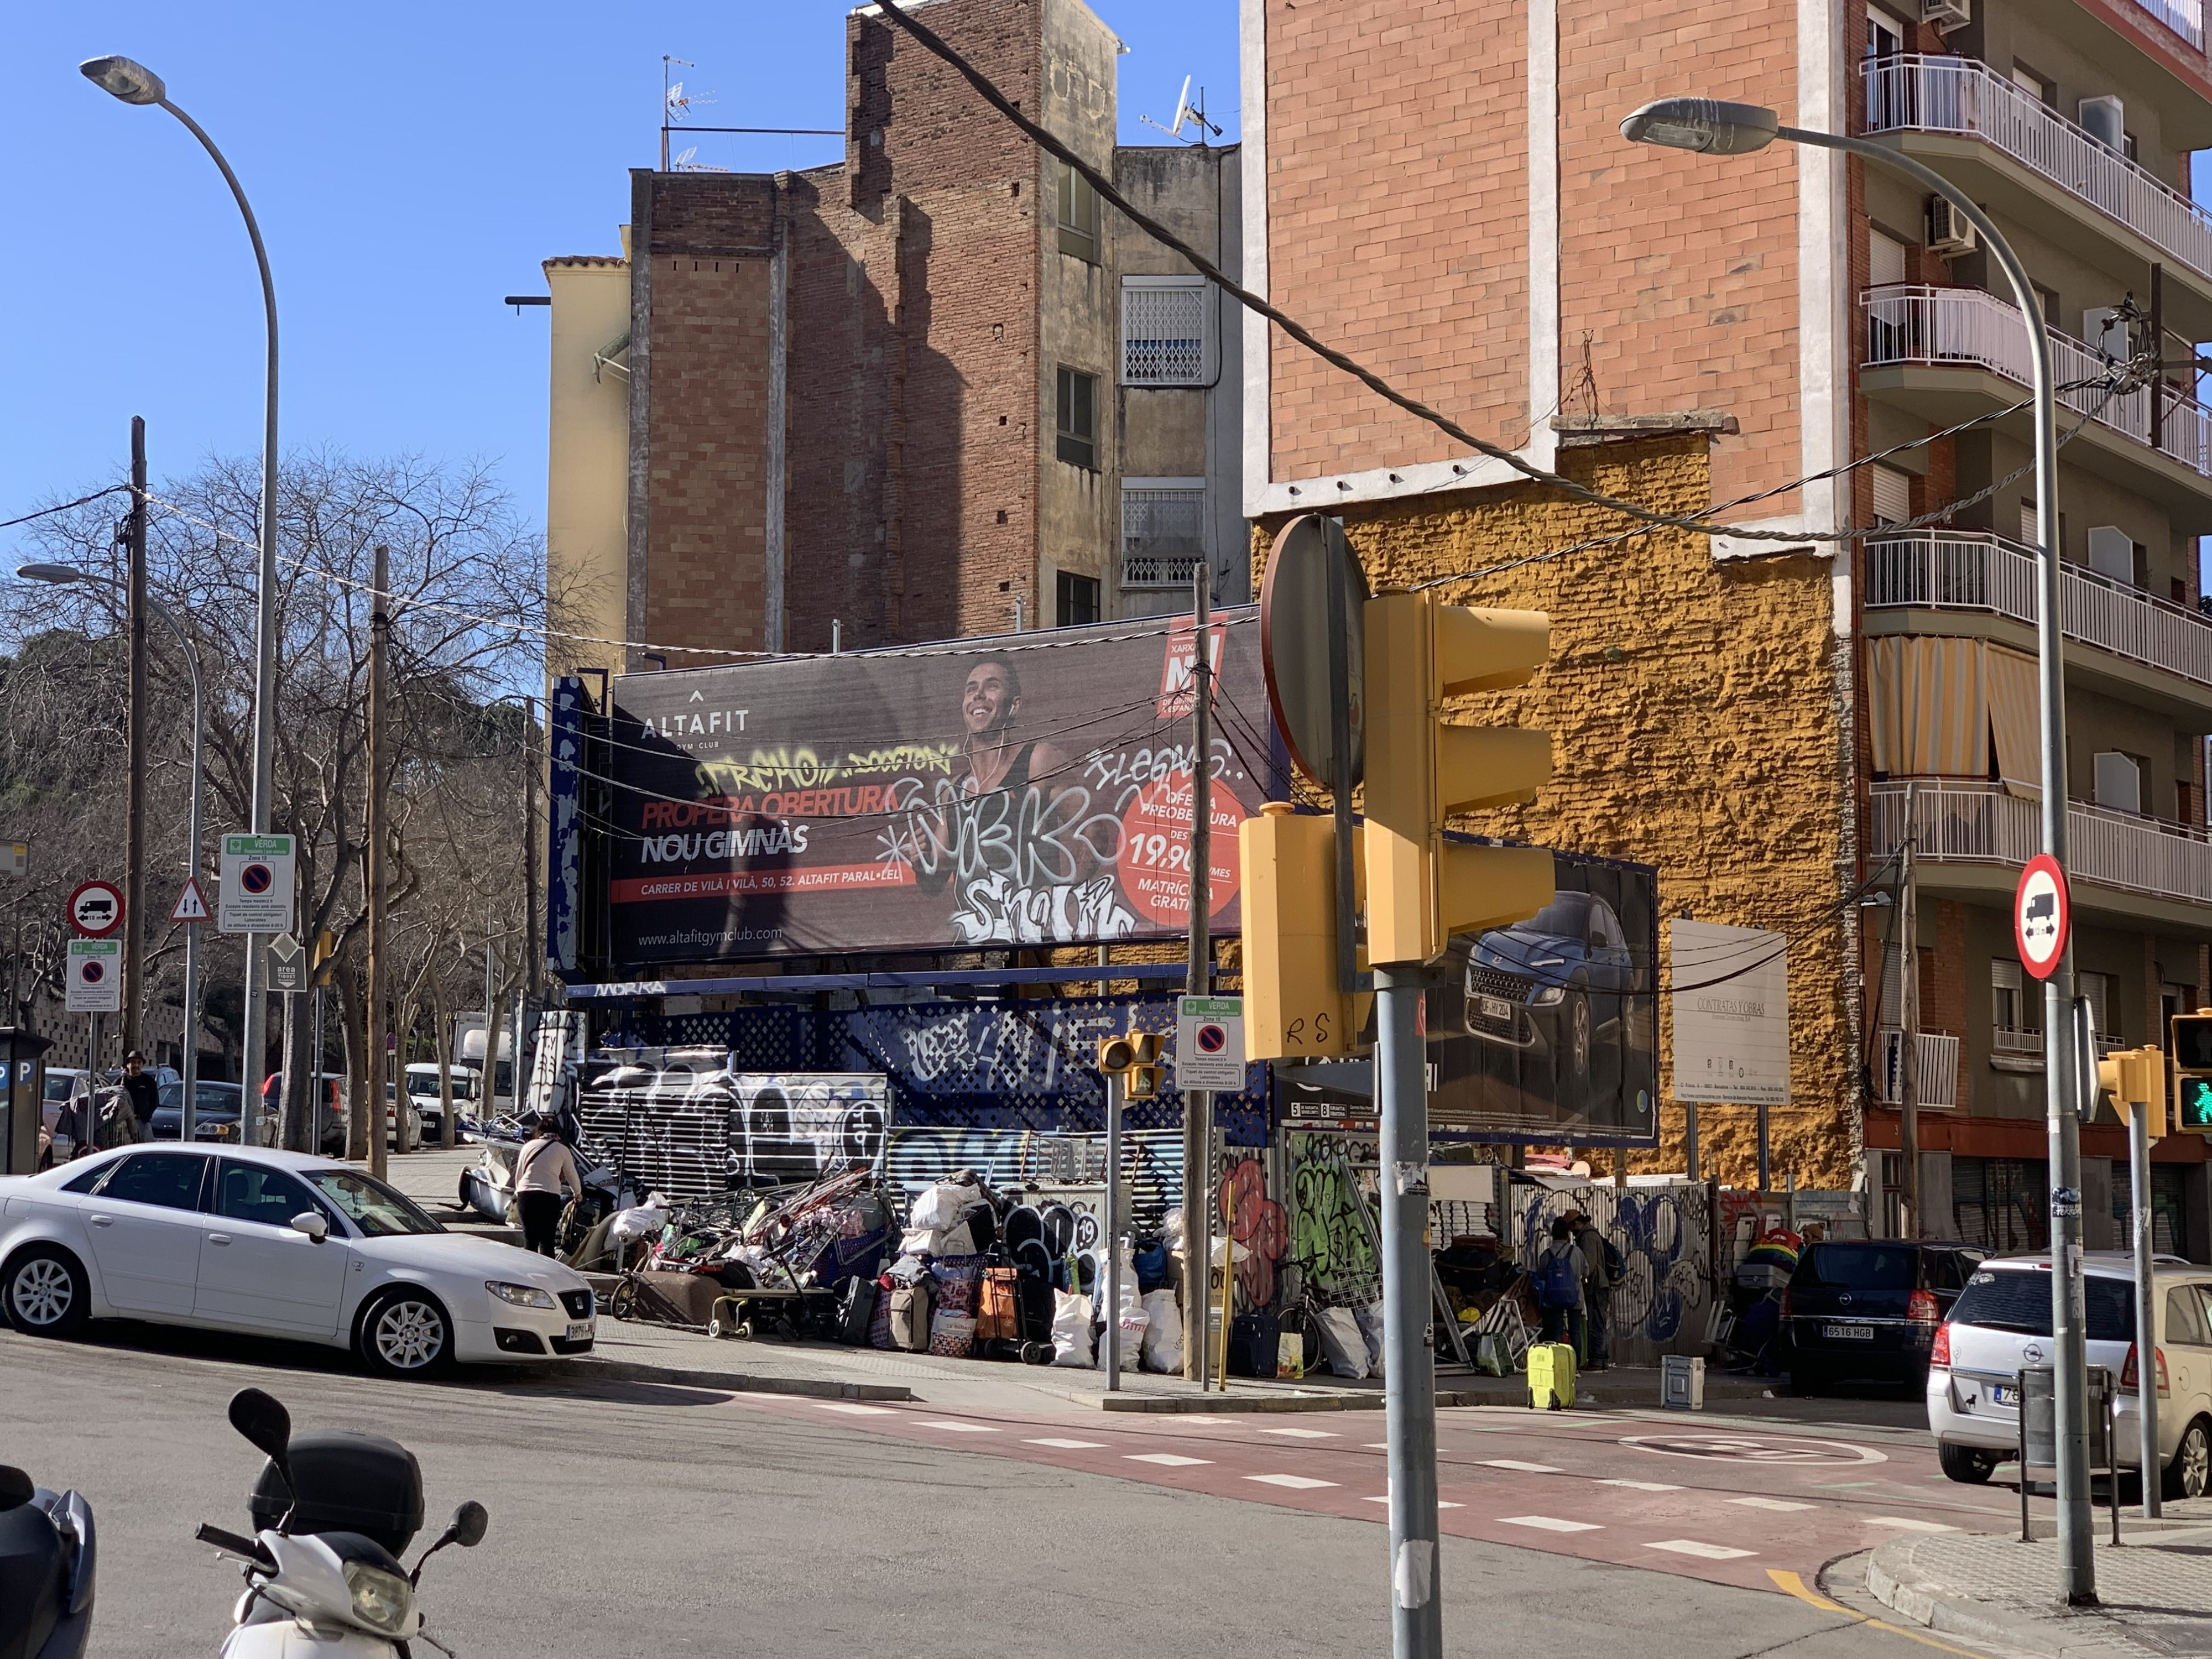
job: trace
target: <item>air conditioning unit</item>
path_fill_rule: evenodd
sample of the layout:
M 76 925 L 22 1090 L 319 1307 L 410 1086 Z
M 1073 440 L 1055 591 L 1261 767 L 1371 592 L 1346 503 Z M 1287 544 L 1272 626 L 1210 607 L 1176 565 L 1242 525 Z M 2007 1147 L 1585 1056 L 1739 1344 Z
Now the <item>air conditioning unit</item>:
M 1927 214 L 1928 227 L 1927 245 L 1931 251 L 1946 258 L 1958 257 L 1975 251 L 1978 244 L 1974 227 L 1947 198 L 1938 195 L 1929 198 Z
M 1921 21 L 1941 31 L 1966 27 L 1971 21 L 1970 0 L 1922 0 Z

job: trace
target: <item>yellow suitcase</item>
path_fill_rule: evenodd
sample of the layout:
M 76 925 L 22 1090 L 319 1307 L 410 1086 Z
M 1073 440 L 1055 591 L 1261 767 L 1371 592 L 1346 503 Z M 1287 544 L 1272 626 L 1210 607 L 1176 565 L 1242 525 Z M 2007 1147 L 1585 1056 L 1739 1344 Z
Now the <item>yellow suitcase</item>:
M 1533 1343 L 1527 1351 L 1527 1373 L 1531 1408 L 1559 1410 L 1572 1408 L 1576 1395 L 1576 1353 L 1571 1343 Z

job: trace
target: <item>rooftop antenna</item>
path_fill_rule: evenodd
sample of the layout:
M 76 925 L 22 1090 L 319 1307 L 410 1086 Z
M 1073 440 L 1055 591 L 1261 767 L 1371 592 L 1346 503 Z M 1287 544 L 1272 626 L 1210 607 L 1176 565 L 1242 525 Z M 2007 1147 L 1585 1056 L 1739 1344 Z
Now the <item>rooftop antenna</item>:
M 1185 76 L 1172 121 L 1164 125 L 1147 116 L 1139 115 L 1139 120 L 1180 140 L 1186 125 L 1195 123 L 1200 130 L 1195 143 L 1200 147 L 1206 146 L 1209 134 L 1216 139 L 1224 135 L 1222 128 L 1208 120 L 1205 112 L 1205 88 L 1200 88 L 1197 104 L 1193 105 L 1190 99 L 1192 76 Z
M 660 125 L 660 171 L 670 171 L 668 136 L 672 126 L 681 124 L 686 118 L 694 104 L 707 105 L 715 101 L 711 95 L 687 94 L 681 81 L 672 82 L 669 76 L 672 66 L 696 67 L 691 61 L 663 54 L 663 99 Z

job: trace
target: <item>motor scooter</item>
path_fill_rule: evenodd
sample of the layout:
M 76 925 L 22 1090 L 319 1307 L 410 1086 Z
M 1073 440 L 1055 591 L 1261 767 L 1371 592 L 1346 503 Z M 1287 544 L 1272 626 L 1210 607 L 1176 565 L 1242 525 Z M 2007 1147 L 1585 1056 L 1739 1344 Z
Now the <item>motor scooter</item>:
M 23 1659 L 81 1659 L 88 1642 L 94 1601 L 96 1547 L 92 1510 L 75 1490 L 58 1492 L 36 1486 L 24 1470 L 0 1465 L 0 1655 L 23 1656 Z
M 250 1511 L 258 1530 L 249 1537 L 202 1523 L 194 1536 L 243 1563 L 247 1586 L 233 1611 L 234 1627 L 222 1650 L 222 1659 L 410 1659 L 417 1639 L 450 1656 L 453 1650 L 425 1632 L 415 1592 L 425 1561 L 450 1544 L 472 1548 L 485 1534 L 488 1516 L 480 1503 L 465 1502 L 410 1572 L 398 1559 L 422 1524 L 422 1504 L 420 1468 L 411 1453 L 383 1436 L 349 1431 L 320 1431 L 294 1437 L 285 1407 L 261 1390 L 248 1388 L 232 1397 L 229 1423 L 269 1459 L 251 1493 Z

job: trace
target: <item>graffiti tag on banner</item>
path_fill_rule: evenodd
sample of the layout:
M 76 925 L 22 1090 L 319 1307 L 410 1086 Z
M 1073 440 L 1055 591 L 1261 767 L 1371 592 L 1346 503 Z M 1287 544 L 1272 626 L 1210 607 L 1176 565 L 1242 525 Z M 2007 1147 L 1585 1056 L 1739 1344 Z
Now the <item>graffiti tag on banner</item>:
M 615 782 L 607 890 L 615 961 L 633 965 L 934 946 L 1030 945 L 1173 937 L 1187 930 L 1192 752 L 1187 720 L 1194 655 L 1191 624 L 1160 618 L 1056 630 L 1049 650 L 1018 639 L 623 676 L 614 682 L 611 761 Z M 1237 827 L 1267 794 L 1265 738 L 1227 721 L 1206 759 L 1212 789 L 1209 912 L 1218 932 L 1238 927 Z M 1257 634 L 1249 610 L 1224 612 L 1208 638 L 1224 703 L 1260 706 Z
M 625 1067 L 580 1091 L 576 1111 L 591 1152 L 678 1200 L 709 1197 L 733 1189 L 811 1182 L 860 1161 L 881 1171 L 891 1111 L 887 1079 L 871 1074 L 736 1073 L 726 1069 L 720 1054 L 673 1052 L 653 1067 Z

